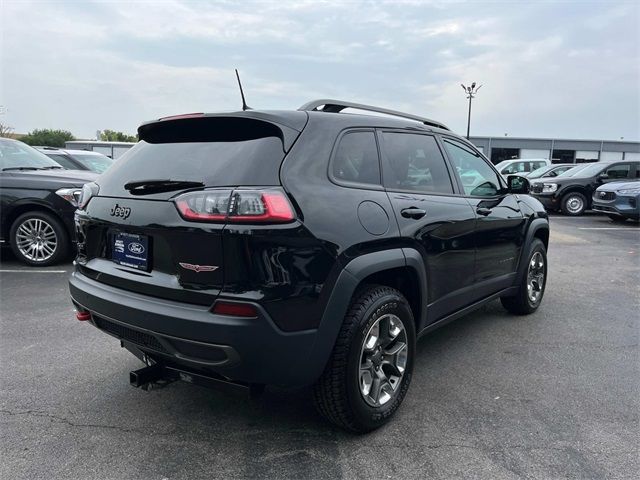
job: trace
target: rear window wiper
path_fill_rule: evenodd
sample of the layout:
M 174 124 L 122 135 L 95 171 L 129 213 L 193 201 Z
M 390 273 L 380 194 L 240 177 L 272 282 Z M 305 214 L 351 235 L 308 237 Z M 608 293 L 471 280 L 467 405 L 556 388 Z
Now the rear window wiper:
M 133 195 L 145 195 L 149 194 L 173 191 L 189 188 L 203 187 L 205 186 L 203 182 L 195 181 L 175 180 L 165 179 L 157 179 L 155 180 L 146 180 L 131 182 L 124 185 L 124 188 L 129 191 Z

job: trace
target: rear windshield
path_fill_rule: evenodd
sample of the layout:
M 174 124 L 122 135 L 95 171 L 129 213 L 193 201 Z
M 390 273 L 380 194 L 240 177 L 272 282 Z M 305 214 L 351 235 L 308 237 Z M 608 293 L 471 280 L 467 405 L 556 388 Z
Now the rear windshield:
M 263 137 L 239 141 L 182 142 L 178 143 L 148 143 L 143 140 L 130 149 L 111 166 L 100 179 L 100 185 L 107 184 L 113 188 L 121 188 L 126 183 L 153 179 L 195 181 L 203 182 L 207 186 L 236 186 L 279 185 L 279 169 L 284 156 L 282 141 L 277 137 Z

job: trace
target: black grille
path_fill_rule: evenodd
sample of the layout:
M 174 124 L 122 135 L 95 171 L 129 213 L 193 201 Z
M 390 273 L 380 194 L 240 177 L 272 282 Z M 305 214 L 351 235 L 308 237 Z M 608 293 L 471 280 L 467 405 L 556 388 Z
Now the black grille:
M 543 185 L 541 184 L 533 184 L 531 187 L 532 194 L 533 193 L 542 193 Z
M 130 342 L 142 347 L 146 347 L 163 353 L 169 353 L 158 341 L 154 336 L 124 326 L 107 320 L 103 318 L 93 315 L 96 326 L 100 329 L 110 333 L 122 339 Z
M 610 201 L 608 200 L 613 200 L 617 197 L 616 196 L 615 192 L 607 192 L 599 191 L 601 192 L 596 192 L 595 196 L 593 196 L 597 199 Z

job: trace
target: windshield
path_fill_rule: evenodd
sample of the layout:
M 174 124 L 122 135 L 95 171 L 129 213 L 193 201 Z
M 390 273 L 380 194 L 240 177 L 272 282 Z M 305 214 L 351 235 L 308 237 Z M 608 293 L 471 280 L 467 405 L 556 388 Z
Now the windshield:
M 586 168 L 592 164 L 584 164 L 574 167 L 573 167 L 566 171 L 557 176 L 559 177 L 572 177 Z
M 551 168 L 548 166 L 544 166 L 534 170 L 529 174 L 526 176 L 529 178 L 539 178 L 547 172 Z
M 593 176 L 597 174 L 604 169 L 607 165 L 596 163 L 592 163 L 576 171 L 572 176 L 589 177 Z
M 21 142 L 8 140 L 0 140 L 0 169 L 22 169 L 20 168 L 31 169 L 62 168 L 59 164 L 35 149 Z
M 78 154 L 74 153 L 70 155 L 80 162 L 90 170 L 98 173 L 102 173 L 113 164 L 114 160 L 104 155 L 100 154 Z

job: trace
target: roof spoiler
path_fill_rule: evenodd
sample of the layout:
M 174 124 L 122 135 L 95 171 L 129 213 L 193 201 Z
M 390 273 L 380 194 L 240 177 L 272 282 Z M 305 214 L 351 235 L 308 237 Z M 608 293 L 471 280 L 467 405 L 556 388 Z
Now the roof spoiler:
M 374 112 L 416 121 L 428 126 L 434 127 L 446 130 L 450 130 L 447 126 L 439 122 L 423 117 L 384 108 L 369 105 L 343 101 L 332 99 L 318 99 L 307 103 L 298 108 L 299 111 L 315 111 L 333 113 L 338 113 L 347 108 L 351 108 L 359 110 Z

